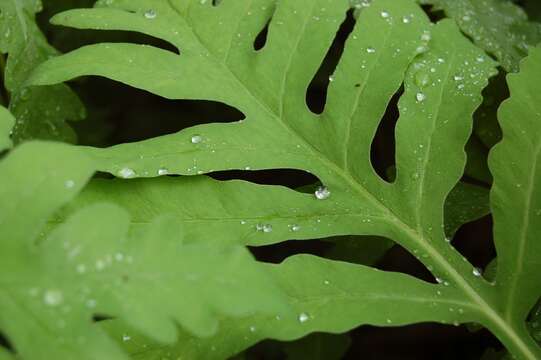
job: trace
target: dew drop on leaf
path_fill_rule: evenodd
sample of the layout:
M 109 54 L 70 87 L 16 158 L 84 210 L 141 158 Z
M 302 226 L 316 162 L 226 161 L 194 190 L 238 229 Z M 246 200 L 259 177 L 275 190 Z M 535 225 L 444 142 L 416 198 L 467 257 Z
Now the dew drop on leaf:
M 298 320 L 300 323 L 304 323 L 308 321 L 309 320 L 309 316 L 308 314 L 303 312 L 304 313 L 299 314 L 298 319 Z
M 159 176 L 163 176 L 169 174 L 169 171 L 165 168 L 162 168 L 158 169 L 157 173 Z
M 144 14 L 144 17 L 147 19 L 155 19 L 157 15 L 156 11 L 152 9 L 148 9 Z
M 472 272 L 474 276 L 479 277 L 480 277 L 482 273 L 480 269 L 476 267 L 474 268 L 473 268 Z
M 324 186 L 319 186 L 321 187 L 318 187 L 314 194 L 315 196 L 318 200 L 324 200 L 330 197 L 331 193 L 329 189 L 328 188 Z
M 202 136 L 198 135 L 193 135 L 191 138 L 191 143 L 194 144 L 198 144 L 202 142 Z
M 118 175 L 122 178 L 127 179 L 135 177 L 136 174 L 134 170 L 126 167 L 127 168 L 121 168 L 123 169 L 119 170 Z
M 47 290 L 44 294 L 44 298 L 43 298 L 46 305 L 52 306 L 56 306 L 60 305 L 63 301 L 63 293 L 58 290 Z
M 416 98 L 417 102 L 422 102 L 426 100 L 426 95 L 424 93 L 420 92 L 419 92 L 416 94 Z

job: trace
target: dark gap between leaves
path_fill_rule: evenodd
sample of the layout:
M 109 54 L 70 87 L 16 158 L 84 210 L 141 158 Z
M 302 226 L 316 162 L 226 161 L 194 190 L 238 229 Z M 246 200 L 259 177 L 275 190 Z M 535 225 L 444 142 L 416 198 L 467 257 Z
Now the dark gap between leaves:
M 345 43 L 348 37 L 353 30 L 355 25 L 355 20 L 353 16 L 353 10 L 349 10 L 346 15 L 346 18 L 341 25 L 334 40 L 325 57 L 321 65 L 308 87 L 306 94 L 306 104 L 311 111 L 316 114 L 321 114 L 323 111 L 325 106 L 327 95 L 327 91 L 330 81 L 330 77 L 334 72 L 339 62 L 345 47 Z
M 5 349 L 9 352 L 15 355 L 15 350 L 13 346 L 7 337 L 1 331 L 0 333 L 0 347 L 4 348 Z
M 452 244 L 460 254 L 461 254 L 476 267 L 482 270 L 496 257 L 496 251 L 493 236 L 493 222 L 491 214 L 472 222 L 465 224 L 459 228 L 452 241 Z
M 389 182 L 393 182 L 395 177 L 395 130 L 396 125 L 399 118 L 399 114 L 398 103 L 404 92 L 404 86 L 402 85 L 398 91 L 394 94 L 389 103 L 383 117 L 379 124 L 371 145 L 371 162 L 372 166 L 381 179 Z
M 459 326 L 447 325 L 436 323 L 421 323 L 404 326 L 390 327 L 361 326 L 350 332 L 352 339 L 352 345 L 343 359 L 384 360 L 454 360 L 458 359 L 465 360 L 478 360 L 488 348 L 501 348 L 499 341 L 488 331 L 484 329 L 471 332 L 463 325 Z
M 79 144 L 100 147 L 105 147 L 123 143 L 135 142 L 164 135 L 171 134 L 192 126 L 209 123 L 227 123 L 236 122 L 245 118 L 244 114 L 233 107 L 219 102 L 198 100 L 169 100 L 139 89 L 133 88 L 123 84 L 98 77 L 86 77 L 74 82 L 72 86 L 82 98 L 88 109 L 88 116 L 86 120 L 72 123 L 79 138 Z
M 269 170 L 242 171 L 240 170 L 219 171 L 208 174 L 208 175 L 217 180 L 223 181 L 236 179 L 243 180 L 262 185 L 278 185 L 290 188 L 290 189 L 303 192 L 302 188 L 319 182 L 318 178 L 312 174 L 305 171 L 293 169 L 273 169 Z

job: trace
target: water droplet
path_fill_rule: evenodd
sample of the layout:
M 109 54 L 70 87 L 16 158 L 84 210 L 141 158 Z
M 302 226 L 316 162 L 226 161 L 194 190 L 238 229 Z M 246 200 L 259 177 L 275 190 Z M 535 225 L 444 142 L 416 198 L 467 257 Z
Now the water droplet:
M 431 40 L 431 36 L 430 32 L 426 31 L 421 35 L 421 40 L 427 42 Z
M 69 189 L 73 188 L 75 186 L 75 182 L 72 180 L 67 180 L 65 183 L 65 187 Z
M 125 167 L 127 168 L 122 168 L 122 169 L 118 171 L 118 175 L 122 178 L 127 179 L 135 177 L 136 175 L 135 171 L 133 169 L 129 168 Z
M 405 16 L 402 18 L 402 22 L 406 24 L 410 23 L 411 22 L 411 18 L 409 16 Z
M 318 187 L 314 194 L 315 196 L 318 200 L 324 200 L 330 197 L 331 193 L 329 189 L 328 188 L 324 186 L 319 186 L 321 187 Z
M 482 272 L 479 268 L 475 267 L 476 268 L 473 268 L 472 272 L 474 276 L 479 277 L 481 276 Z
M 303 312 L 304 313 L 299 314 L 298 319 L 298 320 L 300 323 L 304 323 L 309 320 L 309 315 Z
M 202 140 L 202 136 L 198 135 L 195 135 L 191 137 L 191 143 L 193 144 L 197 144 L 201 143 L 203 139 Z
M 390 14 L 386 11 L 382 11 L 380 14 L 382 18 L 389 18 L 390 16 Z
M 330 75 L 332 76 L 329 76 L 328 80 L 330 81 L 328 82 L 333 82 L 334 80 L 334 75 Z
M 250 332 L 255 332 L 256 331 L 256 327 L 254 326 L 250 326 L 249 328 Z
M 122 341 L 126 342 L 127 341 L 131 340 L 131 337 L 129 335 L 125 334 L 122 336 Z
M 268 224 L 264 224 L 262 229 L 264 233 L 268 233 L 272 232 L 273 228 L 272 225 Z
M 44 303 L 50 306 L 56 306 L 60 305 L 63 301 L 63 293 L 58 290 L 47 290 L 44 294 Z
M 324 282 L 322 282 L 326 285 L 329 285 L 330 283 L 330 281 L 328 280 L 324 280 Z
M 76 271 L 81 274 L 82 274 L 86 272 L 86 266 L 83 264 L 79 264 L 78 266 L 77 264 Z
M 426 100 L 426 95 L 424 93 L 420 92 L 419 92 L 416 94 L 416 98 L 417 102 L 422 102 Z
M 240 223 L 241 225 L 245 225 L 246 223 L 246 221 L 245 220 L 241 220 Z
M 415 78 L 415 82 L 417 85 L 418 86 L 422 88 L 428 85 L 430 81 L 430 75 L 423 71 L 420 71 L 416 73 Z
M 151 20 L 156 18 L 157 14 L 155 10 L 151 9 L 149 9 L 144 13 L 144 17 L 147 19 L 151 19 Z
M 168 169 L 164 168 L 159 168 L 157 172 L 159 176 L 168 175 L 169 173 Z
M 299 225 L 295 224 L 294 224 L 290 226 L 290 230 L 294 232 L 296 232 L 300 230 L 302 228 Z
M 456 81 L 462 81 L 464 78 L 462 76 L 456 75 L 452 78 Z
M 376 49 L 372 47 L 368 47 L 366 50 L 366 52 L 371 54 L 376 52 Z

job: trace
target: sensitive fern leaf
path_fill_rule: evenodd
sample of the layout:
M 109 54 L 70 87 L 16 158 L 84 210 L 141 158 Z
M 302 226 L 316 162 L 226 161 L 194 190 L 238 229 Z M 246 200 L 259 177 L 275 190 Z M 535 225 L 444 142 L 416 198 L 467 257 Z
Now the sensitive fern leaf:
M 0 209 L 0 224 L 2 228 L 2 242 L 0 246 L 0 328 L 14 346 L 19 355 L 26 359 L 125 359 L 125 355 L 104 332 L 92 324 L 92 316 L 97 315 L 124 319 L 132 327 L 161 342 L 172 343 L 177 337 L 177 324 L 200 337 L 215 334 L 220 316 L 243 316 L 259 312 L 288 314 L 280 291 L 241 246 L 222 246 L 186 238 L 187 234 L 178 223 L 166 215 L 156 219 L 142 232 L 128 233 L 129 219 L 127 212 L 116 205 L 101 203 L 83 208 L 46 235 L 42 234 L 37 245 L 36 240 L 49 216 L 76 195 L 94 171 L 92 162 L 77 149 L 64 145 L 37 143 L 29 143 L 16 148 L 0 165 L 0 194 L 3 200 Z M 62 158 L 63 166 L 59 168 L 55 163 L 56 158 Z
M 460 27 L 477 45 L 496 57 L 502 66 L 508 71 L 517 72 L 519 66 L 519 62 L 528 52 L 529 47 L 534 46 L 541 41 L 541 24 L 529 22 L 526 14 L 522 8 L 507 0 L 486 0 L 482 1 L 472 0 L 421 0 L 421 2 L 434 5 L 434 10 L 443 10 L 447 16 L 455 20 Z
M 329 86 L 327 103 L 321 115 L 312 114 L 305 104 L 306 89 L 320 65 L 350 4 L 345 0 L 224 1 L 215 6 L 208 1 L 186 1 L 117 0 L 98 2 L 97 8 L 68 11 L 54 18 L 55 23 L 82 28 L 131 30 L 163 39 L 175 46 L 180 54 L 148 46 L 129 44 L 100 44 L 88 46 L 45 63 L 32 77 L 32 84 L 52 84 L 83 75 L 101 75 L 170 99 L 202 99 L 220 101 L 239 108 L 247 118 L 235 124 L 207 124 L 162 137 L 105 149 L 83 148 L 84 152 L 96 162 L 100 169 L 124 178 L 151 177 L 167 174 L 195 175 L 215 170 L 293 168 L 312 172 L 326 185 L 311 195 L 288 189 L 235 182 L 221 183 L 203 178 L 190 179 L 192 195 L 184 200 L 191 222 L 179 220 L 195 238 L 203 235 L 195 232 L 204 223 L 213 241 L 260 245 L 294 239 L 309 239 L 340 235 L 374 235 L 391 238 L 417 256 L 435 276 L 438 284 L 430 284 L 402 274 L 379 272 L 368 267 L 327 260 L 311 256 L 293 256 L 278 265 L 266 265 L 296 310 L 294 317 L 250 316 L 241 321 L 224 318 L 225 331 L 210 339 L 184 338 L 174 347 L 156 349 L 192 358 L 226 357 L 264 338 L 294 339 L 315 331 L 344 332 L 360 324 L 387 325 L 426 321 L 450 323 L 479 322 L 493 331 L 515 355 L 529 360 L 541 357 L 541 351 L 526 332 L 523 317 L 528 300 L 519 313 L 507 307 L 533 286 L 533 280 L 494 286 L 450 245 L 445 233 L 444 202 L 464 172 L 465 158 L 464 147 L 471 132 L 471 115 L 481 102 L 481 91 L 495 72 L 496 63 L 468 41 L 450 20 L 431 25 L 419 6 L 409 0 L 375 0 L 360 13 Z M 403 84 L 405 89 L 399 103 L 400 117 L 396 129 L 396 179 L 392 184 L 380 179 L 370 163 L 371 140 L 391 98 Z M 105 185 L 98 183 L 85 202 L 107 194 L 98 187 L 146 188 L 150 182 L 139 180 Z M 253 49 L 253 40 L 270 20 L 266 44 L 259 52 Z M 503 259 L 500 279 L 517 263 Z M 157 187 L 167 188 L 174 180 L 156 179 Z M 157 191 L 152 198 L 172 199 L 165 192 Z M 174 201 L 167 206 L 177 211 Z M 508 300 L 498 296 L 504 291 Z M 137 210 L 141 215 L 147 208 Z
M 67 120 L 80 120 L 84 115 L 84 108 L 76 95 L 66 86 L 62 84 L 48 87 L 34 88 L 25 88 L 24 83 L 30 72 L 39 64 L 58 53 L 48 43 L 35 22 L 35 14 L 42 10 L 41 0 L 0 0 L 0 52 L 7 55 L 4 77 L 4 85 L 9 93 L 9 109 L 17 120 L 13 131 L 12 138 L 16 143 L 33 138 L 61 140 L 71 142 L 75 142 L 75 135 L 70 127 L 66 124 Z

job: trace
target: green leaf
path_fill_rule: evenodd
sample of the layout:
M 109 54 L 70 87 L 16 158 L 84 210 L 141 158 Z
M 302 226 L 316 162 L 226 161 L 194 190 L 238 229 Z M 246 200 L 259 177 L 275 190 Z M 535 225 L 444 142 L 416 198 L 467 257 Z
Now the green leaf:
M 287 259 L 284 263 L 277 265 L 267 265 L 278 284 L 285 291 L 296 311 L 296 317 L 267 317 L 253 316 L 234 321 L 225 318 L 220 331 L 216 336 L 208 338 L 181 337 L 181 341 L 172 346 L 157 346 L 149 339 L 133 333 L 120 323 L 115 321 L 104 323 L 105 328 L 119 339 L 122 333 L 127 333 L 133 341 L 122 343 L 131 354 L 143 353 L 141 359 L 158 359 L 162 356 L 179 357 L 193 359 L 220 359 L 227 358 L 265 338 L 284 340 L 296 339 L 315 331 L 341 333 L 361 324 L 379 324 L 389 326 L 398 326 L 415 321 L 437 321 L 447 323 L 458 321 L 476 321 L 476 310 L 452 287 L 427 283 L 403 274 L 386 272 L 363 266 L 328 260 L 306 255 L 299 255 Z
M 541 295 L 541 280 L 537 274 L 541 268 L 541 260 L 538 255 L 541 251 L 539 236 L 541 229 L 539 218 L 541 214 L 541 87 L 537 80 L 541 75 L 541 48 L 536 48 L 531 51 L 531 55 L 522 64 L 521 73 L 517 75 L 509 75 L 508 80 L 511 96 L 499 109 L 499 119 L 504 135 L 503 141 L 495 147 L 490 156 L 490 167 L 494 177 L 494 183 L 491 193 L 491 203 L 494 220 L 494 238 L 498 254 L 497 267 L 496 286 L 502 295 L 506 318 L 518 322 L 524 322 L 527 315 Z
M 13 117 L 9 111 L 5 107 L 0 106 L 0 151 L 8 149 L 12 147 L 12 142 L 10 138 L 11 132 L 15 121 Z
M 541 40 L 541 24 L 529 22 L 526 14 L 522 8 L 507 0 L 487 0 L 483 1 L 471 0 L 421 0 L 421 2 L 434 5 L 434 10 L 443 10 L 447 16 L 455 20 L 463 32 L 469 36 L 475 44 L 497 58 L 500 63 L 507 71 L 514 72 L 518 71 L 519 63 L 522 58 L 527 55 L 529 48 L 538 44 Z
M 12 140 L 16 143 L 30 139 L 53 139 L 71 142 L 75 142 L 75 134 L 66 121 L 81 120 L 84 116 L 84 110 L 83 106 L 75 94 L 65 85 L 57 85 L 48 87 L 28 88 L 24 84 L 29 74 L 36 66 L 57 53 L 48 43 L 35 22 L 35 14 L 42 9 L 41 0 L 1 0 L 0 5 L 0 52 L 7 55 L 7 60 L 4 71 L 4 85 L 10 94 L 9 109 L 17 120 L 13 130 Z
M 177 338 L 177 325 L 199 336 L 208 336 L 216 333 L 219 317 L 225 315 L 236 317 L 262 312 L 269 314 L 289 314 L 280 291 L 245 249 L 239 246 L 224 246 L 202 241 L 184 241 L 190 236 L 171 216 L 163 215 L 153 221 L 141 232 L 133 234 L 128 233 L 130 220 L 126 211 L 116 205 L 101 203 L 80 209 L 36 244 L 35 240 L 49 216 L 73 198 L 93 173 L 93 162 L 78 149 L 64 145 L 43 143 L 27 143 L 19 147 L 0 163 L 0 194 L 4 200 L 0 208 L 0 225 L 2 229 L 0 285 L 0 328 L 23 358 L 64 359 L 71 358 L 94 359 L 122 359 L 127 358 L 102 331 L 92 324 L 93 315 L 102 315 L 124 319 L 133 327 L 160 342 L 171 343 Z M 59 167 L 55 160 L 61 157 L 63 162 Z
M 495 63 L 467 39 L 450 19 L 431 26 L 423 11 L 411 0 L 377 0 L 360 12 L 329 86 L 325 108 L 321 115 L 312 114 L 305 105 L 306 90 L 325 55 L 349 6 L 348 0 L 285 0 L 280 2 L 239 0 L 213 6 L 210 1 L 179 1 L 117 0 L 99 2 L 96 9 L 72 10 L 54 17 L 55 23 L 82 28 L 136 31 L 166 40 L 177 48 L 180 54 L 149 46 L 124 43 L 90 45 L 44 63 L 31 77 L 32 84 L 52 84 L 85 75 L 103 76 L 172 99 L 202 99 L 224 102 L 241 110 L 247 118 L 239 123 L 201 125 L 174 134 L 105 149 L 82 148 L 98 165 L 99 169 L 125 178 L 154 177 L 165 174 L 195 175 L 216 170 L 294 168 L 314 173 L 325 186 L 315 196 L 280 187 L 250 185 L 236 181 L 218 185 L 205 178 L 190 180 L 192 194 L 183 198 L 181 207 L 167 191 L 151 195 L 193 221 L 193 228 L 205 226 L 207 233 L 193 235 L 209 237 L 217 243 L 235 242 L 253 245 L 271 244 L 291 239 L 309 239 L 343 235 L 370 235 L 390 238 L 414 254 L 435 276 L 439 284 L 429 284 L 403 274 L 379 272 L 366 267 L 305 256 L 290 257 L 280 265 L 267 265 L 297 313 L 294 317 L 248 316 L 241 321 L 224 318 L 220 333 L 207 340 L 184 336 L 173 347 L 148 347 L 144 356 L 168 356 L 169 352 L 190 358 L 223 358 L 238 352 L 262 339 L 294 340 L 312 332 L 342 333 L 362 324 L 389 326 L 424 321 L 453 323 L 478 322 L 491 329 L 515 356 L 531 360 L 541 357 L 541 351 L 525 330 L 525 323 L 507 317 L 506 304 L 501 300 L 502 289 L 490 283 L 445 240 L 444 203 L 464 172 L 466 157 L 464 149 L 472 130 L 472 115 L 481 102 L 481 92 L 495 72 Z M 391 184 L 379 178 L 370 163 L 371 143 L 389 101 L 403 84 L 405 90 L 399 101 L 400 118 L 396 127 L 396 180 Z M 264 49 L 253 51 L 253 40 L 271 19 Z M 136 211 L 141 214 L 155 207 L 142 207 Z M 144 180 L 129 180 L 137 188 Z M 154 180 L 162 187 L 170 181 Z

